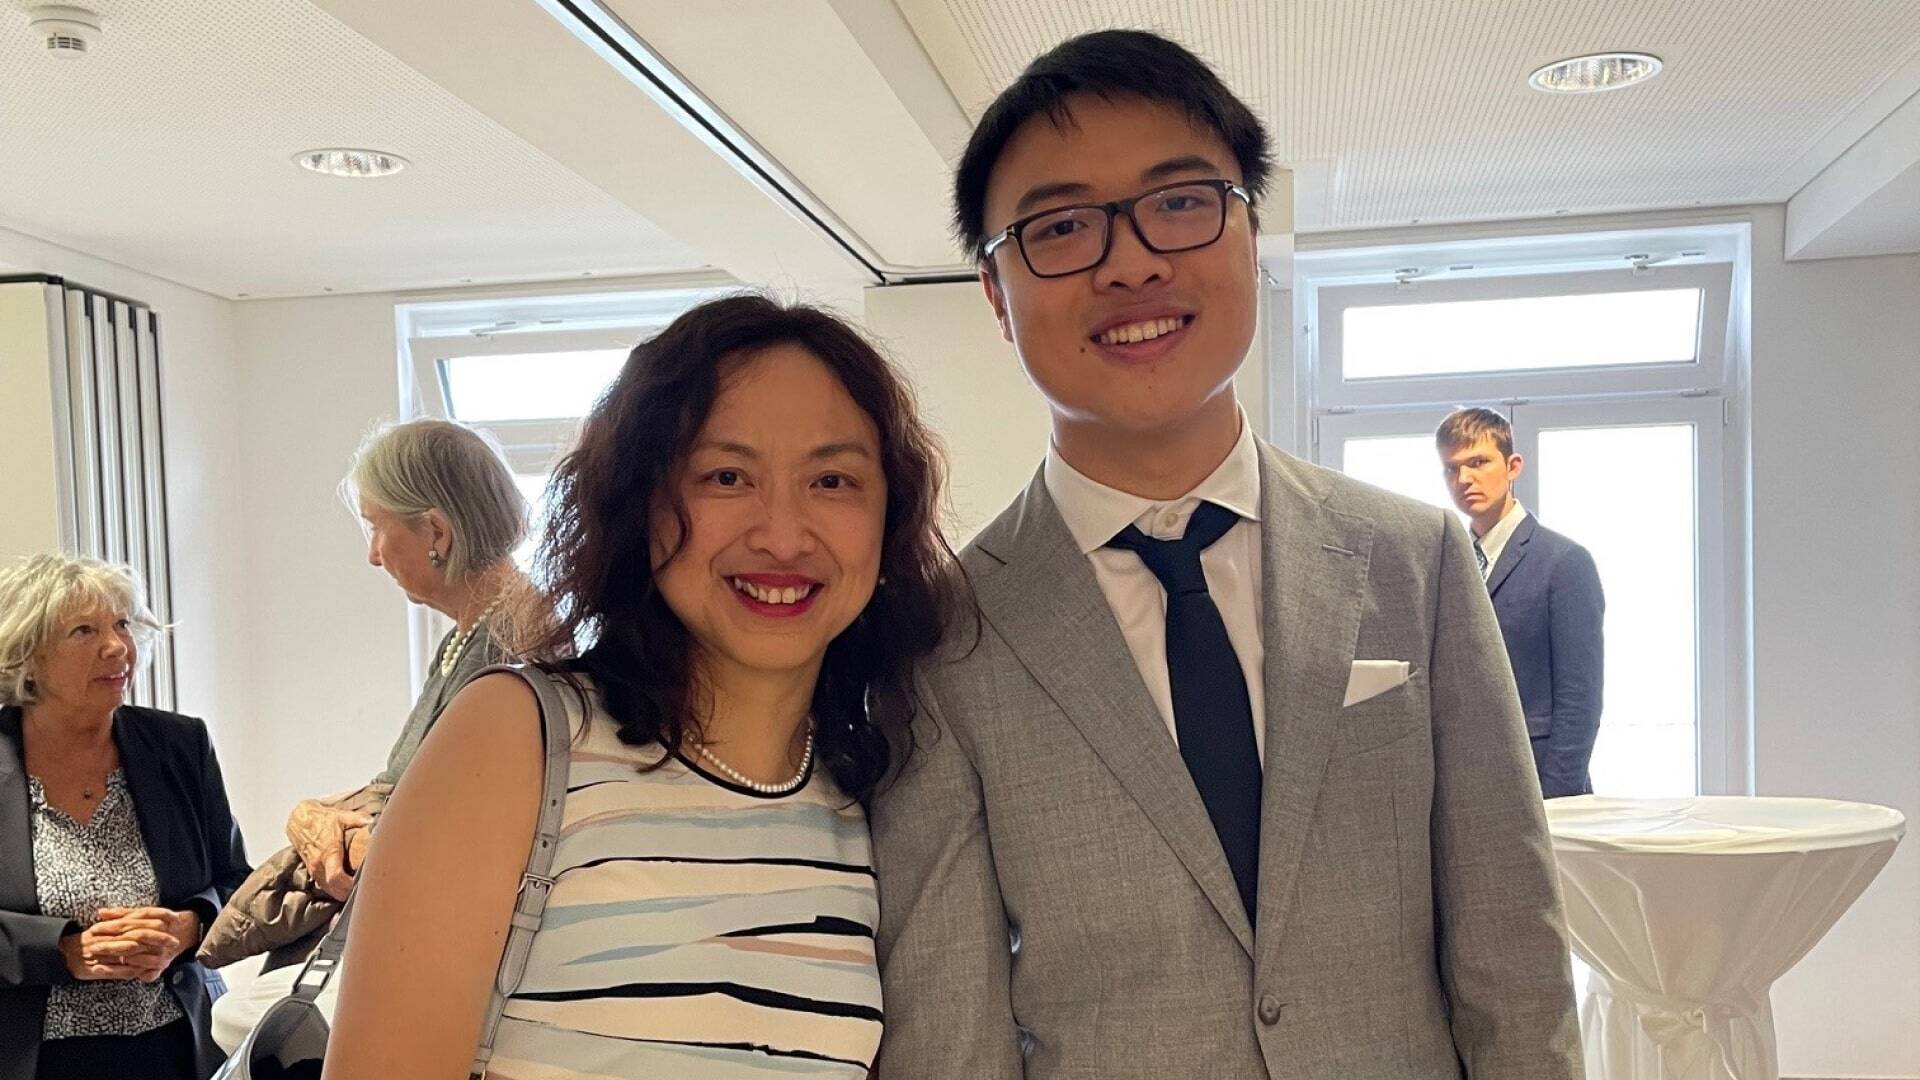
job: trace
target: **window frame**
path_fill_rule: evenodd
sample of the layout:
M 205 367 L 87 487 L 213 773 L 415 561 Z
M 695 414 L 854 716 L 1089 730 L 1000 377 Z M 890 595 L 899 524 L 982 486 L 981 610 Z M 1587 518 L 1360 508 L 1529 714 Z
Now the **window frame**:
M 1313 381 L 1316 404 L 1335 407 L 1397 406 L 1412 401 L 1434 402 L 1513 397 L 1677 391 L 1725 384 L 1730 343 L 1726 331 L 1731 304 L 1732 268 L 1727 262 L 1648 267 L 1645 271 L 1617 269 L 1488 275 L 1438 280 L 1331 282 L 1311 284 L 1318 370 Z M 1701 289 L 1695 360 L 1675 363 L 1647 363 L 1347 379 L 1342 358 L 1345 313 L 1349 308 L 1671 290 L 1677 288 Z

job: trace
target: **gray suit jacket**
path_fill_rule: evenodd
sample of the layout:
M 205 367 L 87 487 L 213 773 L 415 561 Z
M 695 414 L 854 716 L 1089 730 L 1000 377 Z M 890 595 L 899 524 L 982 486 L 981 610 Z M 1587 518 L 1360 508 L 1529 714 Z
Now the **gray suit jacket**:
M 985 618 L 980 634 L 950 634 L 948 655 L 922 672 L 915 757 L 878 798 L 872 817 L 882 912 L 879 945 L 887 1011 L 880 1080 L 1163 1080 L 1170 1077 L 1293 1080 L 1577 1080 L 1582 1072 L 1559 897 L 1520 709 L 1491 608 L 1462 527 L 1449 515 L 1298 461 L 1262 444 L 1266 731 L 1259 913 L 1250 926 L 1211 823 L 1100 590 L 1040 479 L 963 553 Z M 1414 670 L 1404 685 L 1343 708 L 1354 659 L 1410 660 Z

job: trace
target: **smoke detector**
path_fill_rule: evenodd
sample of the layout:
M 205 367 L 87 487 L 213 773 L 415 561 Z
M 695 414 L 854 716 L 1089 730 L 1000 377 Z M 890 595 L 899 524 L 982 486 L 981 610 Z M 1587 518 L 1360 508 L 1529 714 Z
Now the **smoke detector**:
M 29 28 L 44 41 L 44 47 L 49 55 L 70 59 L 83 58 L 98 41 L 101 33 L 101 20 L 97 13 L 80 7 L 61 5 L 47 5 L 29 9 Z

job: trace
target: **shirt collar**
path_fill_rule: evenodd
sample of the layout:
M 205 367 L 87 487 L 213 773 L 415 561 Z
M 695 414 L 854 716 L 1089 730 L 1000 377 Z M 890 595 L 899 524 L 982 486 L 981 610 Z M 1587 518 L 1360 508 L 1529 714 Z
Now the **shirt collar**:
M 1516 499 L 1506 514 L 1478 541 L 1483 551 L 1491 558 L 1502 550 L 1514 532 L 1527 516 L 1527 510 Z
M 1184 517 L 1202 501 L 1218 504 L 1249 520 L 1260 521 L 1260 464 L 1257 443 L 1243 409 L 1239 415 L 1240 433 L 1231 451 L 1209 476 L 1182 497 L 1170 500 L 1154 500 L 1124 492 L 1090 479 L 1066 462 L 1056 447 L 1050 446 L 1042 471 L 1047 489 L 1083 555 L 1102 548 L 1124 528 L 1170 510 Z

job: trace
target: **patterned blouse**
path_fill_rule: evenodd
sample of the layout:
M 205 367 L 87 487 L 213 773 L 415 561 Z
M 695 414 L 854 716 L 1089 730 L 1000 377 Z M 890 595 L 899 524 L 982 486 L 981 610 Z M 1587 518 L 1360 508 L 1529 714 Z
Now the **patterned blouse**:
M 99 908 L 158 905 L 158 880 L 138 825 L 134 805 L 122 771 L 116 768 L 107 779 L 106 791 L 91 820 L 83 825 L 49 803 L 38 778 L 29 776 L 33 862 L 41 914 L 69 918 L 83 926 L 90 924 Z M 113 980 L 54 985 L 50 988 L 42 1037 L 48 1040 L 73 1037 L 138 1035 L 185 1016 L 164 982 L 146 983 Z
M 508 1002 L 487 1075 L 490 1080 L 603 1080 L 615 1076 L 710 1080 L 865 1080 L 882 1036 L 881 989 L 873 949 L 878 906 L 865 814 L 818 771 L 794 794 L 769 798 L 714 778 L 677 758 L 650 772 L 638 767 L 660 760 L 660 749 L 626 746 L 598 702 L 573 746 L 562 829 L 551 872 L 556 880 L 521 983 Z

